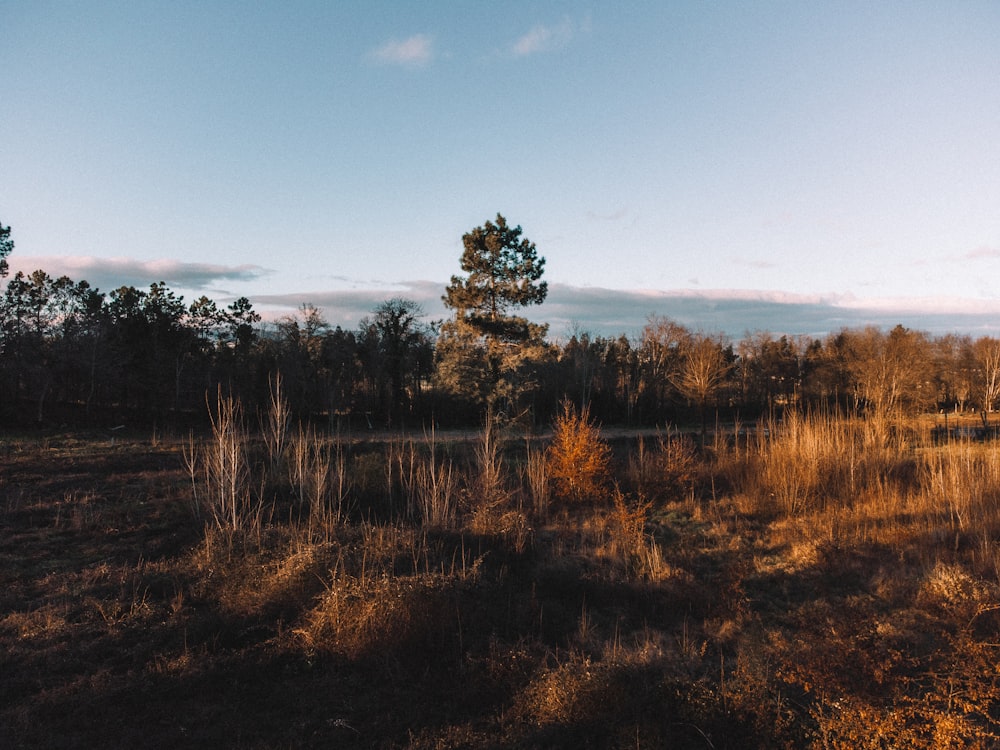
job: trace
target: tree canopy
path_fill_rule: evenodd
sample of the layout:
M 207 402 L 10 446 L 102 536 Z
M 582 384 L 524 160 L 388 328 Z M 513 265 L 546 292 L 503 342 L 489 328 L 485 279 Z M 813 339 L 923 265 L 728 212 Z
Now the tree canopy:
M 4 227 L 0 221 L 0 278 L 5 277 L 8 271 L 8 264 L 6 257 L 13 251 L 14 243 L 11 237 L 11 226 Z
M 480 406 L 484 404 L 500 412 L 521 411 L 523 398 L 538 385 L 537 367 L 546 357 L 545 337 L 548 326 L 531 323 L 525 318 L 511 313 L 515 309 L 543 302 L 547 294 L 547 283 L 541 280 L 546 259 L 539 257 L 534 243 L 523 237 L 521 226 L 510 227 L 503 215 L 497 214 L 495 222 L 488 221 L 462 236 L 464 249 L 460 263 L 467 276 L 453 276 L 442 299 L 455 313 L 455 318 L 443 324 L 437 350 L 438 383 L 448 392 Z
M 520 342 L 543 337 L 547 328 L 531 324 L 524 318 L 509 314 L 511 309 L 542 303 L 547 295 L 547 282 L 539 281 L 544 271 L 545 259 L 538 256 L 535 244 L 522 236 L 521 226 L 510 227 L 504 217 L 498 213 L 495 222 L 488 221 L 462 236 L 464 250 L 460 265 L 467 277 L 452 276 L 443 299 L 448 308 L 455 310 L 456 317 L 490 340 Z

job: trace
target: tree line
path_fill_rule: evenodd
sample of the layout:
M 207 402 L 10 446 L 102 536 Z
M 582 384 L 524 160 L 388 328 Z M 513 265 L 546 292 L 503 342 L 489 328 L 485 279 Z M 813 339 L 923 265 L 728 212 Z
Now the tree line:
M 10 227 L 0 226 L 0 417 L 3 425 L 52 424 L 108 425 L 129 422 L 196 424 L 206 419 L 206 399 L 220 389 L 239 398 L 249 411 L 265 411 L 279 377 L 283 395 L 299 420 L 326 420 L 333 426 L 363 429 L 479 424 L 488 409 L 498 419 L 537 425 L 549 423 L 566 400 L 588 407 L 592 417 L 606 424 L 647 425 L 706 422 L 719 413 L 749 419 L 791 406 L 884 413 L 946 409 L 993 411 L 1000 396 L 1000 339 L 952 334 L 936 336 L 902 327 L 845 329 L 822 338 L 750 333 L 738 341 L 688 328 L 666 317 L 651 316 L 638 336 L 603 337 L 579 332 L 560 342 L 547 339 L 548 329 L 519 315 L 521 308 L 545 302 L 544 260 L 520 229 L 499 216 L 463 236 L 462 275 L 453 276 L 442 297 L 452 317 L 428 323 L 418 303 L 398 297 L 384 301 L 352 330 L 331 325 L 316 306 L 304 305 L 294 314 L 266 324 L 245 296 L 224 307 L 204 296 L 188 304 L 161 281 L 144 290 L 126 285 L 107 293 L 66 277 L 53 278 L 41 270 L 9 277 L 6 259 L 14 248 Z

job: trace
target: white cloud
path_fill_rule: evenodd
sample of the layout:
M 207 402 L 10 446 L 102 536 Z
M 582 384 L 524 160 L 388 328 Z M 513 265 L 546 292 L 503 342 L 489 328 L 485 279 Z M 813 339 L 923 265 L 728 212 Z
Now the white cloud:
M 11 255 L 9 259 L 11 267 L 11 274 L 21 271 L 27 274 L 39 268 L 55 279 L 64 275 L 77 282 L 85 280 L 93 287 L 105 291 L 125 286 L 144 288 L 161 281 L 172 287 L 202 291 L 209 291 L 213 284 L 223 281 L 250 281 L 267 275 L 271 272 L 259 266 L 247 264 L 237 266 L 203 263 L 187 263 L 174 260 L 139 260 L 125 257 L 99 258 L 88 256 L 19 256 Z
M 565 17 L 561 22 L 555 25 L 547 25 L 539 24 L 515 41 L 511 49 L 515 56 L 522 57 L 563 48 L 572 40 L 578 29 L 571 19 Z
M 402 40 L 392 40 L 375 49 L 371 54 L 374 59 L 381 63 L 417 67 L 423 66 L 429 63 L 434 56 L 433 41 L 429 35 L 423 34 L 417 34 Z
M 912 299 L 859 299 L 847 294 L 807 295 L 786 292 L 738 289 L 686 290 L 622 290 L 551 283 L 546 303 L 521 311 L 532 321 L 549 324 L 550 339 L 564 340 L 576 330 L 604 336 L 638 336 L 650 315 L 664 315 L 693 330 L 723 333 L 735 341 L 752 331 L 768 331 L 776 335 L 808 335 L 820 338 L 843 328 L 859 328 L 872 325 L 887 329 L 899 324 L 936 335 L 953 332 L 986 335 L 1000 334 L 1000 300 Z M 399 296 L 419 302 L 429 322 L 450 316 L 441 301 L 443 282 L 410 281 L 344 290 L 254 296 L 250 299 L 268 319 L 294 313 L 304 302 L 318 306 L 330 323 L 351 330 L 382 301 Z

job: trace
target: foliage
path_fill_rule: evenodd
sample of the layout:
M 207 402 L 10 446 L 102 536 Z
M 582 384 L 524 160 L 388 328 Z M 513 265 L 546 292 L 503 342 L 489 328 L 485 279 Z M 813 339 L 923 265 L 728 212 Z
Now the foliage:
M 544 328 L 532 325 L 522 318 L 509 314 L 509 309 L 542 303 L 547 295 L 547 282 L 539 282 L 544 271 L 545 259 L 538 256 L 534 243 L 522 238 L 521 226 L 509 227 L 504 217 L 498 213 L 495 223 L 488 221 L 463 236 L 462 270 L 467 273 L 466 277 L 453 276 L 443 299 L 447 307 L 456 311 L 456 315 L 491 342 L 523 342 L 544 337 Z
M 14 243 L 11 237 L 11 226 L 4 227 L 0 221 L 0 278 L 7 276 L 9 266 L 6 258 L 14 250 Z
M 521 226 L 511 227 L 499 213 L 495 223 L 489 221 L 464 235 L 461 267 L 467 276 L 453 276 L 443 298 L 446 306 L 454 311 L 454 318 L 443 325 L 437 353 L 438 383 L 447 391 L 499 413 L 519 411 L 526 396 L 534 390 L 533 365 L 545 356 L 544 338 L 548 328 L 511 313 L 512 309 L 542 303 L 547 295 L 547 282 L 539 281 L 544 271 L 545 259 L 538 256 L 534 243 L 522 238 Z
M 600 438 L 600 430 L 590 422 L 588 409 L 577 410 L 570 402 L 565 401 L 561 412 L 555 421 L 553 438 L 546 455 L 546 471 L 554 498 L 574 502 L 594 500 L 606 489 L 610 478 L 611 458 L 611 448 Z
M 711 409 L 721 421 L 775 418 L 788 409 L 865 413 L 891 433 L 902 417 L 922 410 L 982 414 L 981 434 L 993 434 L 989 416 L 1000 397 L 1000 350 L 993 337 L 935 336 L 903 328 L 843 330 L 822 339 L 778 337 L 760 331 L 732 344 L 719 335 L 692 332 L 669 318 L 651 316 L 640 337 L 596 337 L 578 330 L 565 342 L 545 341 L 545 329 L 515 316 L 518 300 L 535 305 L 547 287 L 537 279 L 545 262 L 519 233 L 511 257 L 523 251 L 532 257 L 522 284 L 502 293 L 516 264 L 495 271 L 499 291 L 490 291 L 490 270 L 471 272 L 454 288 L 456 305 L 481 294 L 482 309 L 455 309 L 455 316 L 442 324 L 424 325 L 419 304 L 399 297 L 384 301 L 354 331 L 331 325 L 320 308 L 307 303 L 295 314 L 265 324 L 246 297 L 224 307 L 203 295 L 189 304 L 161 281 L 143 289 L 125 286 L 106 292 L 66 277 L 52 278 L 42 270 L 16 274 L 0 283 L 0 411 L 5 424 L 73 424 L 104 427 L 137 422 L 206 427 L 204 397 L 221 387 L 243 401 L 249 415 L 268 411 L 270 381 L 280 373 L 290 415 L 347 429 L 418 426 L 426 424 L 475 425 L 489 409 L 500 423 L 533 426 L 551 420 L 566 397 L 586 406 L 603 424 L 650 425 L 693 422 L 697 409 L 706 443 Z M 468 235 L 472 249 L 496 247 L 487 228 L 509 238 L 517 232 L 499 221 Z
M 431 349 L 430 330 L 419 321 L 424 314 L 418 303 L 402 298 L 394 298 L 381 303 L 373 312 L 373 316 L 362 320 L 359 325 L 359 355 L 374 399 L 373 408 L 388 427 L 398 424 L 411 409 L 415 401 L 419 398 L 424 380 L 429 378 L 431 367 Z

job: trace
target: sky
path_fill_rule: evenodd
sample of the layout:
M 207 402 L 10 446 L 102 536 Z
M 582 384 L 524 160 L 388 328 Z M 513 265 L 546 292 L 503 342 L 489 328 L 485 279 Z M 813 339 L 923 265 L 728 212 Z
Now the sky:
M 1000 326 L 1000 2 L 538 2 L 192 2 L 0 0 L 0 222 L 13 228 L 12 272 L 39 268 L 108 290 L 163 281 L 190 302 L 204 294 L 222 304 L 245 295 L 268 317 L 292 314 L 304 303 L 317 305 L 331 323 L 351 328 L 382 301 L 399 296 L 418 301 L 431 320 L 448 316 L 439 299 L 460 262 L 463 234 L 502 213 L 545 256 L 550 299 L 528 312 L 558 338 L 577 332 L 636 335 L 651 315 L 666 315 L 690 327 L 737 336 L 754 331 L 815 334 L 868 324 L 996 335 Z

